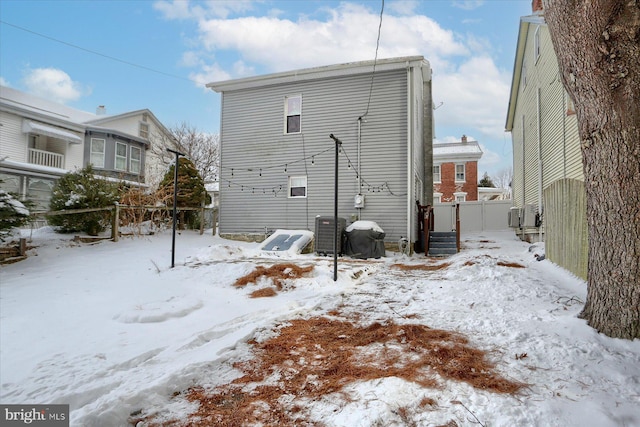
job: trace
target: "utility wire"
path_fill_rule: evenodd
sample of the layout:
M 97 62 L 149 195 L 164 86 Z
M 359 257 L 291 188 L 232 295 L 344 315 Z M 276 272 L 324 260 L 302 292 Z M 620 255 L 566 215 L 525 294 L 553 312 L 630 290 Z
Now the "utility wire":
M 375 54 L 372 73 L 371 76 L 370 88 L 368 98 L 367 107 L 365 113 L 362 117 L 366 117 L 369 111 L 372 93 L 374 77 L 375 75 L 378 53 L 381 33 L 381 29 L 384 7 L 384 0 L 382 0 L 379 22 L 376 45 Z
M 0 23 L 20 30 L 61 44 L 80 50 L 105 58 L 131 66 L 166 76 L 195 83 L 199 85 L 204 85 L 204 83 L 185 77 L 157 70 L 149 67 L 124 60 L 89 49 L 37 32 L 2 20 L 0 20 Z

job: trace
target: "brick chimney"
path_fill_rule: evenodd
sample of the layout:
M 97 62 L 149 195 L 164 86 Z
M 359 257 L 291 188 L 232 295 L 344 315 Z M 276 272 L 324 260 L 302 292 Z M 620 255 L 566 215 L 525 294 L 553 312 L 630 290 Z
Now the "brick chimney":
M 466 135 L 462 135 L 461 140 L 462 143 L 467 143 L 467 137 Z
M 542 0 L 532 0 L 532 9 L 533 13 L 540 12 L 544 11 L 543 10 L 543 5 Z

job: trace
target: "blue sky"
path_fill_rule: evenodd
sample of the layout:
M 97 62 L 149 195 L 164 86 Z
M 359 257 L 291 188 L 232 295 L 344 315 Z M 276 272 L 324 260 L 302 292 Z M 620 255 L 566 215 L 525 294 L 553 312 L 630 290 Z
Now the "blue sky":
M 110 115 L 148 107 L 169 128 L 185 121 L 203 132 L 219 133 L 220 96 L 203 86 L 209 82 L 331 64 L 374 59 L 382 1 L 251 1 L 125 0 L 97 1 L 1 0 L 0 8 L 0 83 L 87 111 L 94 111 L 98 105 L 105 105 Z M 432 65 L 437 141 L 444 142 L 459 140 L 462 133 L 479 140 L 485 153 L 479 165 L 480 172 L 495 175 L 511 165 L 511 140 L 504 127 L 520 16 L 531 14 L 531 0 L 423 1 L 399 1 L 385 0 L 378 58 L 414 55 L 423 55 Z

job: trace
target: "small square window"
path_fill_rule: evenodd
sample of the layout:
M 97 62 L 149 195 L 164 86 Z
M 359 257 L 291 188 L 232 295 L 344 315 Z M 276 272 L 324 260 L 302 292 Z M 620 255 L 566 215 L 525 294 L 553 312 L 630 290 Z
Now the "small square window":
M 289 177 L 289 198 L 305 198 L 307 195 L 307 176 L 301 177 Z
M 301 105 L 302 99 L 301 95 L 291 96 L 285 97 L 284 103 L 285 115 L 285 134 L 296 133 L 301 133 Z

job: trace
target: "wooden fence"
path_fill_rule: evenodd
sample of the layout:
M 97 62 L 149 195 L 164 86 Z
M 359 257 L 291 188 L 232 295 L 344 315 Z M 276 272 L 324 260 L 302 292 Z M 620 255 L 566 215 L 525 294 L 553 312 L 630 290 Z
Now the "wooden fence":
M 586 280 L 587 276 L 588 242 L 588 234 L 586 210 L 586 195 L 584 182 L 573 179 L 562 179 L 553 183 L 543 192 L 545 235 L 545 252 L 548 259 L 571 272 L 577 276 Z
M 107 211 L 111 211 L 111 225 L 112 223 L 111 237 L 115 243 L 119 240 L 120 232 L 119 233 L 121 215 L 128 210 L 140 210 L 150 212 L 161 211 L 172 212 L 174 207 L 154 206 L 145 206 L 123 205 L 117 203 L 112 206 L 100 208 L 89 208 L 66 210 L 44 212 L 40 212 L 34 215 L 41 217 L 87 213 L 94 212 Z M 212 234 L 216 235 L 217 213 L 217 209 L 213 208 L 197 207 L 177 207 L 178 214 L 187 211 L 200 211 L 200 234 L 204 234 L 205 214 L 206 211 L 212 211 Z

